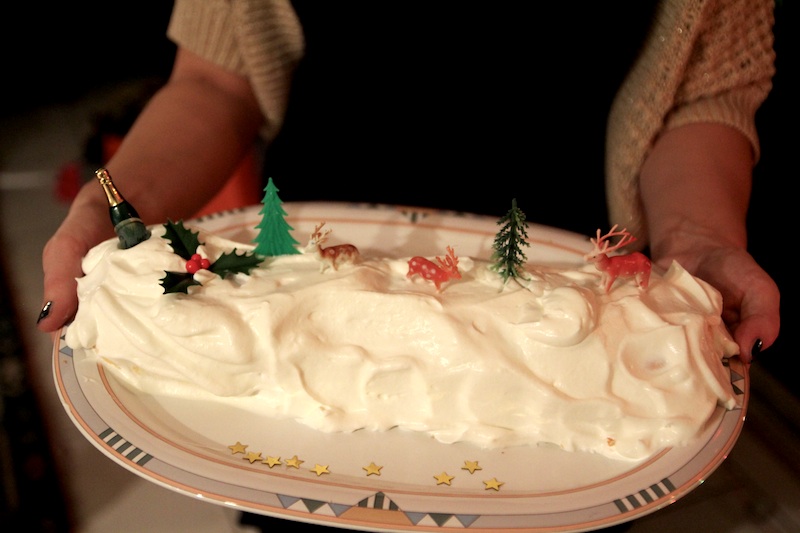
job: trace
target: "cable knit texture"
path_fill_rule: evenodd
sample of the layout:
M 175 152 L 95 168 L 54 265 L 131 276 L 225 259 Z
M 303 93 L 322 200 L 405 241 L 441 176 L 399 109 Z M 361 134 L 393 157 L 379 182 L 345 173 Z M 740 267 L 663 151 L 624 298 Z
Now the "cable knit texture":
M 248 77 L 266 120 L 262 135 L 267 141 L 275 137 L 283 122 L 287 107 L 292 75 L 303 54 L 304 44 L 302 29 L 289 0 L 251 1 L 227 0 L 176 0 L 167 34 L 175 43 L 224 68 Z
M 638 187 L 639 173 L 647 154 L 660 133 L 682 125 L 705 122 L 723 124 L 739 130 L 750 140 L 756 161 L 760 155 L 754 115 L 770 91 L 774 72 L 773 26 L 774 20 L 772 0 L 666 0 L 659 5 L 653 25 L 641 53 L 614 101 L 609 118 L 606 152 L 606 186 L 611 224 L 620 224 L 636 235 L 647 236 L 647 230 Z M 639 245 L 647 243 L 644 237 Z
M 774 72 L 773 27 L 774 21 L 773 0 L 663 0 L 656 10 L 652 27 L 637 59 L 613 103 L 607 128 L 606 187 L 611 224 L 619 223 L 638 236 L 641 247 L 647 242 L 646 226 L 639 193 L 638 178 L 645 157 L 661 132 L 689 123 L 708 122 L 728 125 L 742 132 L 750 140 L 757 161 L 759 148 L 754 119 L 756 111 L 769 93 Z M 285 115 L 292 74 L 303 54 L 304 44 L 302 29 L 289 0 L 177 0 L 168 33 L 173 42 L 225 68 L 249 77 L 267 122 L 263 134 L 269 140 L 277 133 Z

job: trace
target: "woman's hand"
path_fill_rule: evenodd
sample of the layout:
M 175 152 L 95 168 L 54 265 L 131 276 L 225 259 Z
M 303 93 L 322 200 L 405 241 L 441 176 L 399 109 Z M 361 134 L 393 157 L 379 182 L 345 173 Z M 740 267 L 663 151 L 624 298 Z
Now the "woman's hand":
M 45 301 L 37 324 L 40 330 L 47 332 L 54 332 L 73 318 L 77 310 L 77 278 L 82 277 L 81 262 L 83 257 L 93 246 L 108 238 L 114 237 L 109 216 L 107 201 L 99 185 L 95 183 L 87 183 L 73 202 L 67 216 L 58 229 L 45 245 L 42 256 L 42 260 L 44 272 L 43 285 Z
M 755 354 L 773 344 L 779 333 L 780 323 L 779 305 L 780 295 L 778 287 L 772 278 L 760 267 L 749 253 L 740 247 L 722 246 L 703 237 L 684 234 L 680 237 L 684 244 L 679 251 L 653 258 L 656 263 L 665 270 L 674 259 L 694 275 L 706 281 L 720 291 L 723 301 L 722 317 L 740 348 L 740 359 L 749 364 Z
M 723 299 L 723 318 L 739 346 L 741 359 L 748 364 L 755 353 L 774 344 L 780 329 L 780 293 L 776 284 L 747 251 L 746 217 L 751 192 L 753 160 L 752 148 L 746 138 L 735 129 L 719 124 L 692 124 L 679 127 L 664 133 L 655 144 L 643 166 L 640 181 L 640 188 L 648 226 L 648 234 L 652 260 L 664 269 L 675 259 L 692 274 L 708 282 L 721 292 Z
M 121 194 L 134 206 L 144 222 L 149 225 L 192 216 L 221 189 L 245 156 L 249 152 L 265 120 L 247 79 L 217 66 L 183 49 L 179 49 L 170 79 L 153 97 L 139 116 L 118 150 L 106 166 Z M 70 321 L 77 311 L 77 278 L 82 277 L 81 260 L 91 248 L 114 235 L 107 199 L 100 185 L 93 180 L 84 185 L 72 204 L 65 220 L 46 244 L 42 255 L 44 275 L 43 307 L 38 322 L 39 330 L 53 332 Z

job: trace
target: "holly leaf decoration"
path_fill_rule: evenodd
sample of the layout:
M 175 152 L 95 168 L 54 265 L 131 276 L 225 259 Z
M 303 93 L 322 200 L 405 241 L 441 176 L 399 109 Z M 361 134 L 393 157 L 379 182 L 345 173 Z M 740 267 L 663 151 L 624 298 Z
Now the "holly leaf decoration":
M 223 278 L 230 274 L 243 273 L 249 275 L 251 270 L 256 267 L 264 260 L 263 256 L 250 252 L 243 252 L 237 255 L 235 247 L 231 252 L 225 252 L 214 262 L 207 267 L 209 271 Z M 198 238 L 199 232 L 189 230 L 180 222 L 168 221 L 164 226 L 166 231 L 163 238 L 169 241 L 174 252 L 188 262 L 193 262 L 192 256 L 196 253 L 197 248 L 202 244 Z M 164 289 L 164 294 L 175 293 L 183 293 L 188 294 L 188 288 L 202 284 L 195 280 L 193 274 L 188 272 L 181 272 L 165 271 L 165 276 L 160 279 L 160 284 Z
M 243 273 L 249 275 L 250 271 L 261 263 L 265 259 L 261 256 L 256 254 L 245 252 L 241 254 L 236 253 L 235 247 L 232 252 L 227 252 L 221 255 L 209 268 L 209 270 L 223 278 L 229 274 Z
M 199 233 L 191 231 L 184 226 L 182 221 L 175 223 L 169 220 L 164 226 L 166 230 L 162 238 L 169 240 L 172 248 L 175 253 L 184 259 L 189 260 L 201 244 L 198 238 Z
M 177 272 L 165 271 L 165 277 L 161 278 L 160 284 L 164 289 L 164 294 L 173 293 L 183 293 L 188 294 L 188 287 L 193 286 L 200 285 L 200 283 L 194 279 L 193 275 L 186 272 Z

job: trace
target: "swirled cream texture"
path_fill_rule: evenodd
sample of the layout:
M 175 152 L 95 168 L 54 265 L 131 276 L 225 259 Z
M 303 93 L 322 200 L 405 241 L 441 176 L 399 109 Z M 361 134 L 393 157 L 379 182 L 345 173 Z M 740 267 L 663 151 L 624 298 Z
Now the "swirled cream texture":
M 185 261 L 173 253 L 160 225 L 149 240 L 131 249 L 119 249 L 113 239 L 96 247 L 83 259 L 84 276 L 78 280 L 79 312 L 65 334 L 68 345 L 100 363 L 128 386 L 147 394 L 234 398 L 267 417 L 291 418 L 324 432 L 408 430 L 427 433 L 443 442 L 467 441 L 482 447 L 549 444 L 571 451 L 587 451 L 618 459 L 639 460 L 665 447 L 691 443 L 719 405 L 731 409 L 737 401 L 722 360 L 738 351 L 721 320 L 720 294 L 675 264 L 663 276 L 654 272 L 648 289 L 641 291 L 633 282 L 620 280 L 607 295 L 601 286 L 599 273 L 591 266 L 569 269 L 526 265 L 529 280 L 504 284 L 487 262 L 462 257 L 459 263 L 463 279 L 450 281 L 441 292 L 421 277 L 407 279 L 408 259 L 363 258 L 357 264 L 322 270 L 313 253 L 268 258 L 249 275 L 240 274 L 224 279 L 203 270 L 194 275 L 203 285 L 189 288 L 188 294 L 164 294 L 159 282 L 166 271 L 185 271 Z M 251 245 L 229 241 L 201 231 L 202 254 L 212 260 L 229 250 L 253 250 Z

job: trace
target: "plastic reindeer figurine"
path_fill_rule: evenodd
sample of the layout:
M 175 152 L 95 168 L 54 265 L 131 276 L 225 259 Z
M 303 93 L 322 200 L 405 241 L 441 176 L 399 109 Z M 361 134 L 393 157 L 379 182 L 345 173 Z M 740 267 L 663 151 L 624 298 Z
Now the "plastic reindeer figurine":
M 458 258 L 455 254 L 452 248 L 446 246 L 447 255 L 444 259 L 440 257 L 436 257 L 437 264 L 423 257 L 419 256 L 412 257 L 408 262 L 409 268 L 406 278 L 412 278 L 417 274 L 429 281 L 433 281 L 436 287 L 437 292 L 441 292 L 441 284 L 447 282 L 452 279 L 461 279 L 461 274 L 458 268 Z
M 590 239 L 595 249 L 584 256 L 585 260 L 595 264 L 596 268 L 603 273 L 603 281 L 607 294 L 610 290 L 617 277 L 633 277 L 640 288 L 644 290 L 648 287 L 651 270 L 651 260 L 639 251 L 624 255 L 608 256 L 613 252 L 635 241 L 637 239 L 625 229 L 617 231 L 617 225 L 614 225 L 608 233 L 601 236 L 601 230 L 597 229 L 597 238 Z M 615 237 L 622 237 L 613 247 L 609 240 Z
M 321 247 L 328 239 L 331 229 L 321 230 L 326 222 L 321 222 L 314 229 L 305 248 L 306 251 L 314 251 L 321 262 L 321 271 L 324 271 L 328 266 L 338 271 L 338 267 L 344 264 L 351 264 L 356 262 L 360 256 L 359 250 L 353 244 L 343 244 L 326 247 Z

